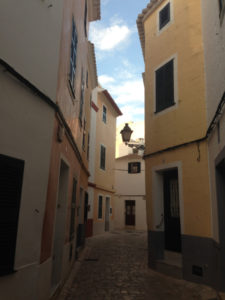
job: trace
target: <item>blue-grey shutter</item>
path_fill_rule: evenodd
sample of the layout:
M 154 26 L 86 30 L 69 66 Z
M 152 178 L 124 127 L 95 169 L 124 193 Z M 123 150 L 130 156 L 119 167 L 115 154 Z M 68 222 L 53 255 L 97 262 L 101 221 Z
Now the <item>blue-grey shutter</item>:
M 14 270 L 14 263 L 16 244 L 17 233 L 19 212 L 23 179 L 24 161 L 9 157 L 8 156 L 0 155 L 0 251 L 0 276 L 12 273 Z

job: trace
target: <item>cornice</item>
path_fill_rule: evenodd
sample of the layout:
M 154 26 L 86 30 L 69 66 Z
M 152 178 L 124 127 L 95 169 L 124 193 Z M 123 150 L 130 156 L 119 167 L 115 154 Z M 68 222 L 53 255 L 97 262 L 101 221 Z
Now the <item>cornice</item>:
M 145 9 L 142 10 L 142 13 L 139 14 L 136 22 L 137 24 L 138 31 L 142 49 L 144 60 L 145 58 L 145 38 L 144 23 L 147 18 L 151 15 L 164 0 L 151 0 L 150 2 Z

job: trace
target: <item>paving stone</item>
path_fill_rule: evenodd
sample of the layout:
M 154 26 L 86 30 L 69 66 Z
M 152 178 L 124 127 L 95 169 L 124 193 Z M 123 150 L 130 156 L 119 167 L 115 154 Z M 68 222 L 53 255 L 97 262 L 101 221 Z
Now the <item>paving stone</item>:
M 116 300 L 172 300 L 176 299 L 183 300 L 189 300 L 193 299 L 200 300 L 208 300 L 213 298 L 217 298 L 216 292 L 212 289 L 208 287 L 172 278 L 158 273 L 148 268 L 147 263 L 147 236 L 146 232 L 120 231 L 116 231 L 87 239 L 86 246 L 83 256 L 79 260 L 79 268 L 72 272 L 70 278 L 59 296 L 57 300 L 95 300 L 93 299 Z

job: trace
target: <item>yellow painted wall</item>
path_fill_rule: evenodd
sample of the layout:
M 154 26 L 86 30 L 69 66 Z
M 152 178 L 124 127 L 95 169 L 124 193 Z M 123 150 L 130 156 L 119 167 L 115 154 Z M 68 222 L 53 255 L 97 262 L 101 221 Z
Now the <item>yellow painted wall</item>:
M 106 197 L 110 197 L 110 206 L 112 209 L 112 215 L 110 215 L 110 220 L 112 221 L 114 218 L 114 193 L 109 193 L 111 192 L 101 190 L 99 189 L 95 189 L 94 196 L 94 207 L 93 218 L 95 222 L 104 223 L 105 221 L 105 215 Z M 103 196 L 102 214 L 102 219 L 98 219 L 98 199 L 99 195 Z
M 186 147 L 163 153 L 153 157 L 146 159 L 146 170 L 150 170 L 146 174 L 147 209 L 148 222 L 149 230 L 153 230 L 153 222 L 154 218 L 153 213 L 153 197 L 152 176 L 153 178 L 152 168 L 165 165 L 165 169 L 168 163 L 180 161 L 182 166 L 182 182 L 178 182 L 183 192 L 181 196 L 183 203 L 183 213 L 181 210 L 181 220 L 183 217 L 184 232 L 181 234 L 209 237 L 211 236 L 211 215 L 210 194 L 209 183 L 208 160 L 208 156 L 207 143 L 205 142 L 199 145 L 200 155 L 199 154 L 198 148 L 196 143 Z M 197 161 L 199 157 L 200 161 Z
M 145 31 L 145 60 L 146 68 L 145 72 L 146 120 L 146 153 L 153 152 L 177 144 L 203 137 L 206 132 L 206 118 L 204 78 L 204 64 L 201 21 L 201 0 L 195 0 L 182 1 L 178 0 L 172 0 L 171 3 L 173 14 L 173 20 L 167 29 L 158 34 L 158 27 L 157 23 L 158 13 L 167 1 L 163 1 L 161 5 L 147 18 L 144 25 Z M 155 70 L 162 64 L 175 54 L 177 58 L 177 106 L 156 114 L 154 112 L 154 102 Z
M 96 161 L 95 182 L 97 185 L 109 190 L 114 189 L 115 174 L 115 150 L 116 128 L 116 118 L 117 116 L 113 108 L 109 102 L 107 98 L 103 93 L 98 93 L 98 100 L 97 105 L 99 109 L 97 114 L 96 129 Z M 104 170 L 100 169 L 100 145 L 103 144 L 106 148 L 106 169 Z M 103 103 L 107 109 L 107 122 L 106 124 L 102 121 L 102 117 Z

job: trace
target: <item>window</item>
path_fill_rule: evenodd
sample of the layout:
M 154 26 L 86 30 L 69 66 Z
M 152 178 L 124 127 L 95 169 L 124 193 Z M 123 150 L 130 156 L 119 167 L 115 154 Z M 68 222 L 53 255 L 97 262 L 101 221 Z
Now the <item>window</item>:
M 82 74 L 81 81 L 82 79 L 81 88 L 80 105 L 80 109 L 79 116 L 80 124 L 82 125 L 83 108 L 84 104 L 84 95 L 85 87 L 84 80 L 83 69 L 82 72 Z
M 90 148 L 90 135 L 88 132 L 88 137 L 87 150 L 87 160 L 89 160 Z
M 98 199 L 98 219 L 102 219 L 102 211 L 103 197 L 100 195 Z
M 129 163 L 128 164 L 128 173 L 134 174 L 136 173 L 140 173 L 141 171 L 141 163 L 139 162 L 131 162 Z
M 169 24 L 170 18 L 170 3 L 168 3 L 159 13 L 159 30 L 161 30 L 168 22 Z
M 221 23 L 222 21 L 224 16 L 225 10 L 225 0 L 219 0 L 219 5 L 220 13 Z
M 156 112 L 159 112 L 175 104 L 174 97 L 174 60 L 171 60 L 155 72 L 156 88 Z
M 82 147 L 85 152 L 85 146 L 86 132 L 86 120 L 84 120 L 83 133 Z
M 8 156 L 0 155 L 0 243 L 1 247 L 0 266 L 0 276 L 9 274 L 14 272 L 14 262 L 16 247 L 17 234 L 20 205 L 22 188 L 24 167 L 24 161 L 9 157 Z
M 105 124 L 107 120 L 107 108 L 103 105 L 102 119 Z
M 71 207 L 71 211 L 70 228 L 70 241 L 74 238 L 75 226 L 75 218 L 76 202 L 76 195 L 77 183 L 75 179 L 73 179 L 73 187 L 72 196 Z
M 85 35 L 87 38 L 87 0 L 85 0 L 85 5 L 84 20 L 84 27 Z
M 102 145 L 101 144 L 100 153 L 100 168 L 103 170 L 105 170 L 105 166 L 106 154 L 106 148 Z
M 72 89 L 73 93 L 74 91 L 74 82 L 76 69 L 76 65 L 77 47 L 77 33 L 74 18 L 72 20 L 72 33 L 71 48 L 70 65 L 70 70 L 69 79 L 70 85 Z
M 88 89 L 88 78 L 89 80 L 88 74 L 88 70 L 86 73 L 86 86 Z

